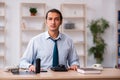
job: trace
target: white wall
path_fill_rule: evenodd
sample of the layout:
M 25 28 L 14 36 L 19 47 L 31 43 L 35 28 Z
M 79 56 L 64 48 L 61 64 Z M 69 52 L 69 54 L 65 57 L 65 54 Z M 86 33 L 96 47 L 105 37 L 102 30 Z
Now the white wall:
M 7 44 L 6 43 L 7 47 L 6 60 L 6 65 L 17 65 L 19 62 L 20 38 L 20 26 L 19 19 L 20 21 L 19 17 L 20 3 L 23 2 L 42 2 L 46 3 L 47 7 L 47 10 L 51 8 L 56 8 L 60 9 L 60 4 L 64 2 L 81 3 L 79 2 L 86 3 L 87 7 L 87 21 L 88 23 L 91 19 L 100 18 L 98 17 L 103 17 L 109 21 L 110 23 L 110 28 L 107 30 L 105 35 L 104 36 L 105 40 L 108 45 L 107 46 L 107 50 L 104 52 L 106 52 L 105 57 L 105 61 L 104 59 L 103 65 L 107 67 L 114 67 L 116 62 L 116 30 L 116 11 L 116 1 L 118 0 L 0 0 L 1 1 L 5 1 L 7 6 L 6 5 L 7 10 L 6 15 L 7 23 L 6 27 L 7 27 Z M 92 44 L 92 38 L 89 30 L 87 28 L 88 32 L 88 39 L 87 37 L 88 45 L 88 49 Z M 89 57 L 88 60 L 88 65 L 93 65 L 91 64 L 95 63 L 95 62 L 92 57 Z

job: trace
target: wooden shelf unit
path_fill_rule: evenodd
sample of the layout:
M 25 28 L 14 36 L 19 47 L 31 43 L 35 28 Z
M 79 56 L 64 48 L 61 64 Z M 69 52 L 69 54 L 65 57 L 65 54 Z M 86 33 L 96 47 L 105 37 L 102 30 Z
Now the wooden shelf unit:
M 2 64 L 1 63 L 0 67 L 4 67 L 5 63 L 6 49 L 6 45 L 5 47 L 6 43 L 6 14 L 5 16 L 6 12 L 5 14 L 6 10 L 6 6 L 5 2 L 0 2 L 0 61 Z
M 86 22 L 86 6 L 85 4 L 77 3 L 72 4 L 74 3 L 64 3 L 62 4 L 61 5 L 61 9 L 63 16 L 64 20 L 63 18 L 63 24 L 61 30 L 62 32 L 68 34 L 72 38 L 78 54 L 80 58 L 80 64 L 81 62 L 80 66 L 82 67 L 86 67 L 86 55 L 87 57 L 86 53 L 87 55 L 86 50 L 86 24 L 85 26 Z
M 45 25 L 44 21 L 45 17 L 43 16 L 45 16 L 46 8 L 46 4 L 44 3 L 21 3 L 21 5 L 20 9 L 21 7 L 20 12 L 20 37 L 21 35 L 20 42 L 20 50 L 21 48 L 20 52 L 21 50 L 20 54 L 20 58 L 24 52 L 28 42 L 29 42 L 30 39 L 36 35 L 41 33 L 45 31 L 46 27 L 45 29 Z M 29 10 L 31 7 L 36 8 L 37 8 L 37 15 L 35 16 L 31 16 Z
M 116 63 L 117 61 L 116 65 L 119 69 L 120 67 L 120 10 L 118 10 L 117 13 L 117 52 L 116 57 L 117 55 L 117 60 Z

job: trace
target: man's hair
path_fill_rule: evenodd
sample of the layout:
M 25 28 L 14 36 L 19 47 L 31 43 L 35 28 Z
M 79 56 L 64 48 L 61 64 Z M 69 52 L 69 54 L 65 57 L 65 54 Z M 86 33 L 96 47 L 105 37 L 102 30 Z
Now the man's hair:
M 60 15 L 60 19 L 62 22 L 63 17 L 61 12 L 59 10 L 55 9 L 53 9 L 49 10 L 46 14 L 46 20 L 48 16 L 49 11 L 50 12 L 54 12 L 59 14 Z

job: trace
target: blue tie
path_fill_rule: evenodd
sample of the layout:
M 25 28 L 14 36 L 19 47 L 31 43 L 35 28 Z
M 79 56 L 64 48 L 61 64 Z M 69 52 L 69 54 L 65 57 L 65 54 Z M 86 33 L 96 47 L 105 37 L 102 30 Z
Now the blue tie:
M 57 45 L 57 40 L 55 40 L 51 39 L 55 42 L 54 46 L 53 55 L 53 65 L 52 66 L 54 67 L 58 65 L 59 63 L 59 58 Z

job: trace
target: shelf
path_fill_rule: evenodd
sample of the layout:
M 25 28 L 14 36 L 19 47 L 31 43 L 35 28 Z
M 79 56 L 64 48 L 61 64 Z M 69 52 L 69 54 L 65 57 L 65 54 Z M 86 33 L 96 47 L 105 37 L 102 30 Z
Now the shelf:
M 79 57 L 87 57 L 83 54 L 78 54 Z
M 85 42 L 83 41 L 75 41 L 74 44 L 77 45 L 85 45 Z
M 0 55 L 0 58 L 4 58 L 4 55 Z
M 5 42 L 0 42 L 0 45 L 5 45 Z
M 85 32 L 85 30 L 75 29 L 63 29 L 64 32 Z
M 5 26 L 0 26 L 0 31 L 5 31 Z
M 29 41 L 22 41 L 23 46 L 24 45 L 27 45 Z
M 5 16 L 4 15 L 0 15 L 0 18 L 5 18 Z
M 42 6 L 46 6 L 46 4 L 44 3 L 31 3 L 27 2 L 29 3 L 25 2 L 27 3 L 22 3 L 23 6 L 26 6 L 30 7 L 28 6 L 35 7 Z
M 0 5 L 5 5 L 5 2 L 0 2 Z
M 24 32 L 33 32 L 38 31 L 36 32 L 40 31 L 38 32 L 44 32 L 46 30 L 42 29 L 38 29 L 30 28 L 26 28 L 21 30 Z
M 1 17 L 4 18 L 5 17 L 5 13 L 4 15 L 5 11 L 5 2 L 0 2 L 0 19 Z
M 120 46 L 119 42 L 118 45 L 119 46 Z
M 22 16 L 23 20 L 25 18 L 29 19 L 33 19 L 36 18 L 41 19 L 42 17 L 42 19 L 46 17 L 43 16 Z
M 85 4 L 83 3 L 64 3 L 61 5 L 66 6 L 72 7 L 71 6 L 71 5 L 74 6 L 84 6 L 85 8 Z
M 4 58 L 4 56 L 5 58 L 4 53 L 0 53 L 0 58 Z
M 64 17 L 63 19 L 85 19 L 85 16 L 66 16 L 68 17 Z

